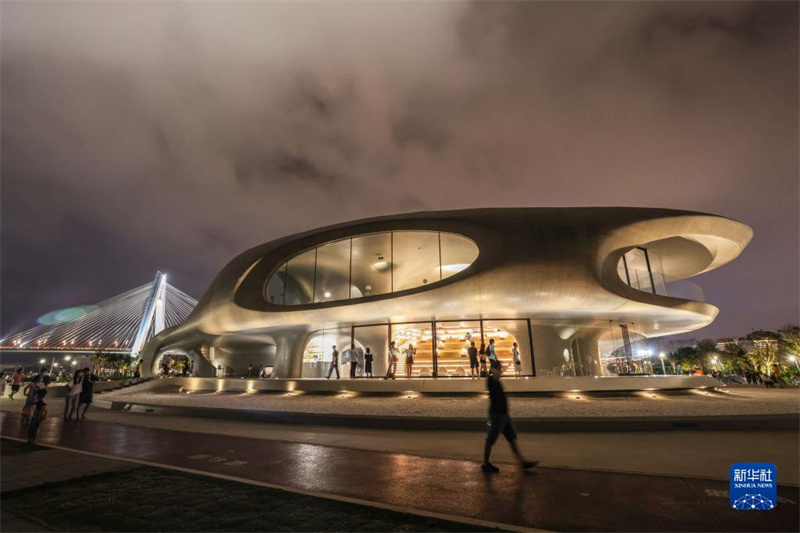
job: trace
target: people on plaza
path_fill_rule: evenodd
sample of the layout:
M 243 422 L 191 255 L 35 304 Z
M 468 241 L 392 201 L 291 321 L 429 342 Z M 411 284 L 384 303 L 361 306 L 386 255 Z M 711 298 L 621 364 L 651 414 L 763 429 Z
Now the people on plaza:
M 35 376 L 25 387 L 23 390 L 23 394 L 26 398 L 22 410 L 22 423 L 24 424 L 30 421 L 35 406 L 36 398 L 36 390 L 38 390 L 37 384 L 40 376 Z
M 371 352 L 369 347 L 366 347 L 364 357 L 365 362 L 364 371 L 364 377 L 373 377 L 373 372 L 372 368 L 374 357 Z
M 484 342 L 481 342 L 479 353 L 480 371 L 480 377 L 488 377 L 488 372 L 486 360 L 486 346 Z
M 33 415 L 37 398 L 37 391 L 39 390 L 46 389 L 49 382 L 49 376 L 46 375 L 47 370 L 43 367 L 38 374 L 29 382 L 23 390 L 23 393 L 27 398 L 22 410 L 22 422 L 25 423 L 30 422 L 31 418 Z
M 92 403 L 93 397 L 93 386 L 94 382 L 99 381 L 99 378 L 91 372 L 90 368 L 86 367 L 83 370 L 82 387 L 79 396 L 78 414 L 80 419 L 85 419 L 87 410 Z M 81 414 L 81 407 L 83 407 L 83 410 Z
M 137 380 L 141 378 L 142 366 L 142 359 L 143 358 L 139 357 L 134 368 L 134 378 Z
M 71 380 L 67 384 L 67 394 L 65 398 L 64 412 L 63 417 L 65 421 L 71 420 L 78 408 L 78 401 L 83 388 L 83 378 L 84 374 L 82 370 L 76 370 Z
M 351 380 L 356 378 L 356 373 L 358 366 L 358 357 L 356 347 L 353 342 L 349 351 L 349 370 Z
M 45 398 L 47 394 L 46 388 L 41 388 L 36 390 L 34 407 L 31 417 L 31 423 L 29 427 L 27 444 L 34 444 L 37 437 L 41 422 L 48 416 L 48 406 Z
M 521 360 L 519 348 L 518 343 L 514 342 L 512 346 L 512 355 L 514 363 L 515 373 L 515 377 L 520 377 L 521 373 Z
M 506 438 L 521 468 L 528 469 L 537 465 L 539 461 L 529 461 L 523 458 L 517 446 L 517 435 L 509 415 L 507 398 L 500 380 L 503 372 L 499 361 L 494 360 L 491 364 L 491 369 L 487 381 L 490 403 L 489 413 L 488 432 L 485 443 L 483 461 L 481 468 L 484 472 L 491 473 L 499 472 L 499 469 L 490 462 L 491 449 L 501 434 Z
M 478 351 L 476 347 L 476 343 L 474 341 L 470 341 L 470 346 L 467 351 L 469 357 L 470 365 L 470 372 L 472 377 L 478 377 L 480 372 L 479 370 L 478 355 Z
M 251 377 L 253 376 L 254 368 L 252 363 L 251 362 L 248 366 L 247 371 L 247 377 Z
M 405 352 L 405 365 L 406 377 L 409 378 L 412 376 L 414 360 L 414 356 L 416 353 L 416 349 L 410 342 Z
M 396 346 L 395 341 L 391 341 L 389 345 L 388 353 L 387 358 L 387 371 L 385 379 L 396 379 L 395 375 L 398 358 L 397 350 Z
M 336 379 L 340 379 L 340 377 L 338 365 L 339 353 L 335 345 L 332 348 L 332 357 L 330 366 L 327 374 L 326 379 L 330 379 L 332 373 L 335 369 L 336 375 Z
M 773 364 L 772 369 L 772 378 L 773 382 L 779 386 L 779 388 L 785 388 L 785 382 L 781 375 L 780 368 L 778 364 Z
M 14 395 L 18 392 L 21 386 L 23 378 L 22 368 L 20 366 L 14 373 L 11 378 L 11 391 L 8 397 L 12 400 L 14 399 Z

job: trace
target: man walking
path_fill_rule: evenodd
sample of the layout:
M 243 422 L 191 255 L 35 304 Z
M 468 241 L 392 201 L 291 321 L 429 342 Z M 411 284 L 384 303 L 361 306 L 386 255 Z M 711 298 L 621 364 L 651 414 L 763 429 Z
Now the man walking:
M 332 373 L 335 369 L 336 375 L 336 379 L 340 379 L 340 376 L 338 367 L 338 363 L 339 353 L 335 345 L 332 348 L 332 358 L 331 363 L 326 379 L 330 379 Z
M 523 458 L 516 444 L 517 435 L 508 412 L 507 398 L 500 380 L 502 371 L 499 361 L 492 361 L 487 383 L 490 401 L 489 418 L 489 428 L 485 443 L 483 464 L 481 468 L 484 472 L 491 473 L 499 472 L 499 468 L 490 463 L 491 450 L 501 433 L 508 441 L 521 469 L 528 469 L 537 465 L 539 461 L 528 461 Z

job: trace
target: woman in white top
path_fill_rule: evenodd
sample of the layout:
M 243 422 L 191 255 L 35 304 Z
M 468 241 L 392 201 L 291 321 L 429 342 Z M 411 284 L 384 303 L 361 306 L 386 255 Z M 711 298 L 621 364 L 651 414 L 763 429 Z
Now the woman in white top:
M 514 364 L 516 377 L 519 377 L 521 373 L 521 362 L 519 350 L 518 345 L 515 341 L 512 346 L 512 353 Z
M 414 355 L 416 354 L 416 350 L 413 345 L 409 343 L 409 344 L 405 352 L 405 366 L 406 374 L 407 378 L 410 378 L 412 374 L 414 361 Z
M 67 385 L 67 395 L 65 399 L 64 416 L 65 421 L 71 420 L 78 406 L 79 398 L 82 391 L 83 371 L 79 370 L 76 370 L 73 377 Z
M 394 341 L 391 341 L 389 346 L 388 355 L 388 366 L 387 370 L 386 379 L 395 379 L 396 366 L 398 361 L 397 352 Z

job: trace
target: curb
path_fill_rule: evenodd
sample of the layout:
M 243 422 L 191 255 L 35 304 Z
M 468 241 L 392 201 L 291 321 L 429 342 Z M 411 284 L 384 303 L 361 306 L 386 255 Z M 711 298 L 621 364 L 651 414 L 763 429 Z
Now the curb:
M 116 411 L 125 411 L 161 415 L 257 422 L 292 425 L 327 426 L 395 430 L 456 431 L 485 431 L 487 420 L 471 418 L 397 417 L 378 417 L 363 415 L 346 415 L 275 411 L 158 405 L 98 400 L 96 406 Z M 648 432 L 673 431 L 800 431 L 800 416 L 793 414 L 763 415 L 676 417 L 643 417 L 513 418 L 516 430 L 528 432 Z

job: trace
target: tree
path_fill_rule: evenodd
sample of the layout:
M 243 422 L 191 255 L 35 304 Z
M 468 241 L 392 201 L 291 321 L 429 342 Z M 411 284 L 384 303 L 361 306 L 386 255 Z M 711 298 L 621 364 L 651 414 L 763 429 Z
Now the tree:
M 102 370 L 107 362 L 110 360 L 110 354 L 99 349 L 90 359 L 95 365 L 94 373 L 98 374 L 98 375 L 102 373 Z
M 700 355 L 695 347 L 685 346 L 677 349 L 669 354 L 670 359 L 676 365 L 681 367 L 686 372 L 691 372 L 695 366 L 702 366 L 702 360 Z
M 800 327 L 788 324 L 779 330 L 783 351 L 796 357 L 800 357 Z
M 716 343 L 711 340 L 703 340 L 697 343 L 696 350 L 697 354 L 701 362 L 701 366 L 705 367 L 704 363 L 709 362 L 710 359 L 719 355 L 716 347 Z
M 729 368 L 734 369 L 741 373 L 742 372 L 752 370 L 745 357 L 745 351 L 737 340 L 725 344 L 723 349 L 720 354 L 720 357 L 724 364 Z
M 779 363 L 778 358 L 781 342 L 781 337 L 777 332 L 762 330 L 757 330 L 752 332 L 745 337 L 746 356 L 756 370 L 760 372 L 771 373 L 773 365 Z

